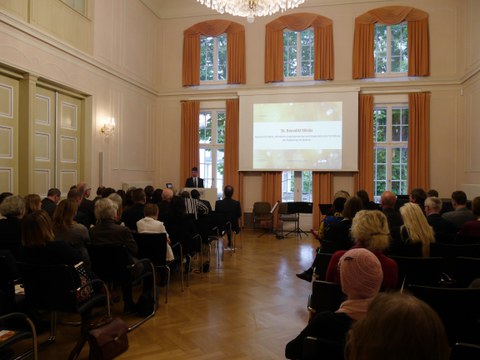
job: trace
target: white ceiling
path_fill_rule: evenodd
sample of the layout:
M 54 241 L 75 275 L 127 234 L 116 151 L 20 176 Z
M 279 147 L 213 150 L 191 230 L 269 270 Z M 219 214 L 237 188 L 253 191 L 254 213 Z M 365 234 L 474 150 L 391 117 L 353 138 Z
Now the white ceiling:
M 197 0 L 140 0 L 149 8 L 161 19 L 177 18 L 207 15 L 211 15 L 217 13 L 200 4 Z M 299 9 L 305 9 L 306 12 L 309 7 L 315 6 L 330 5 L 345 5 L 359 3 L 394 1 L 395 0 L 305 0 L 304 4 L 300 5 Z

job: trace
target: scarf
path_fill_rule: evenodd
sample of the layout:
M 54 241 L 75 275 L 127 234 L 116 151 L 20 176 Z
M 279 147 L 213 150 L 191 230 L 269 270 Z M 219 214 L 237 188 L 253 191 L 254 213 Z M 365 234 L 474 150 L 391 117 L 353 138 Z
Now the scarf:
M 373 298 L 366 298 L 368 299 L 363 299 L 347 300 L 341 303 L 339 308 L 335 313 L 344 313 L 354 320 L 359 320 L 366 316 L 367 310 L 369 305 Z

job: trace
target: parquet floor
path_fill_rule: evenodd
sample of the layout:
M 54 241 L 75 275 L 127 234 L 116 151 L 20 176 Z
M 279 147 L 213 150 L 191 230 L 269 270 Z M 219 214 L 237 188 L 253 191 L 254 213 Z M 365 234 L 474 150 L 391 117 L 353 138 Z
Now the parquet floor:
M 257 238 L 259 232 L 244 230 L 238 236 L 239 248 L 235 254 L 226 253 L 218 270 L 213 261 L 210 272 L 205 274 L 192 273 L 189 287 L 182 293 L 178 274 L 173 275 L 167 305 L 162 297 L 155 317 L 128 334 L 130 345 L 129 350 L 117 358 L 121 360 L 147 359 L 191 359 L 195 360 L 246 359 L 283 359 L 285 343 L 295 337 L 307 322 L 306 302 L 310 288 L 309 284 L 296 278 L 294 274 L 309 266 L 313 260 L 314 240 L 309 237 L 297 238 L 293 235 L 280 240 L 269 234 Z M 40 359 L 66 359 L 79 330 L 61 324 L 56 343 L 40 351 Z M 132 320 L 121 315 L 121 306 L 117 303 L 114 313 L 128 322 Z M 81 359 L 88 359 L 88 345 L 81 354 Z

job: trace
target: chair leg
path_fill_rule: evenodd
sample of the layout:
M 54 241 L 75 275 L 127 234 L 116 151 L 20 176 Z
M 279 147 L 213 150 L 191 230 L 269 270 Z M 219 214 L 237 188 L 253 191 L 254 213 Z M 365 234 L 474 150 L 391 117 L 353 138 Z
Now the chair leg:
M 165 304 L 167 304 L 168 300 L 168 293 L 170 282 L 170 278 L 171 272 L 169 267 L 168 264 L 165 268 L 167 275 L 167 277 L 165 285 Z
M 128 328 L 128 332 L 130 332 L 134 330 L 139 326 L 155 315 L 157 307 L 157 300 L 156 281 L 156 277 L 155 268 L 152 263 L 151 265 L 152 281 L 152 290 L 153 294 L 154 302 L 153 308 L 151 313 Z

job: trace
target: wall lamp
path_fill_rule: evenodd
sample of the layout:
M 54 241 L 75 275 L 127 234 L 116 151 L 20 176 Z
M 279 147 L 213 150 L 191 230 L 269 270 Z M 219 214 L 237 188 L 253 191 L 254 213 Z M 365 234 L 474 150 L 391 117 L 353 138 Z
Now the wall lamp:
M 113 135 L 115 131 L 115 119 L 113 118 L 107 117 L 109 118 L 105 118 L 103 126 L 100 129 L 101 134 L 102 134 L 107 138 Z

